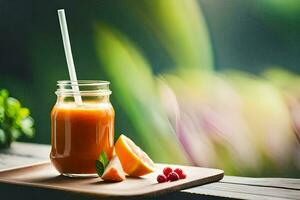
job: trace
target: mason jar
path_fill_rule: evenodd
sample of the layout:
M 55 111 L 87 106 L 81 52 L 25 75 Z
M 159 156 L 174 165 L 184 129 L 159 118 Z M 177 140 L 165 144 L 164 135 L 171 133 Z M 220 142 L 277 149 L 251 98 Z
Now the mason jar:
M 63 175 L 72 177 L 77 176 L 90 176 L 96 174 L 95 162 L 103 150 L 106 153 L 109 159 L 112 157 L 114 146 L 114 119 L 115 113 L 112 105 L 109 99 L 111 92 L 108 81 L 88 80 L 80 80 L 76 82 L 68 81 L 58 81 L 56 90 L 57 100 L 51 112 L 51 132 L 52 136 L 51 143 L 52 147 L 50 155 L 50 158 L 55 168 Z

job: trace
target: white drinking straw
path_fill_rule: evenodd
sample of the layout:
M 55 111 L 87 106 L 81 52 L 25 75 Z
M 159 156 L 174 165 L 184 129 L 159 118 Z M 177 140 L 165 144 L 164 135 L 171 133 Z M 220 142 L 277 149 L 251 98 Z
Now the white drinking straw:
M 69 74 L 73 91 L 75 92 L 74 99 L 75 97 L 75 103 L 78 104 L 82 104 L 82 100 L 80 95 L 80 91 L 78 85 L 73 85 L 74 83 L 76 84 L 78 83 L 72 54 L 70 42 L 67 25 L 64 9 L 59 9 L 58 12 L 58 17 L 59 19 L 62 36 L 64 46 L 65 54 L 67 62 Z

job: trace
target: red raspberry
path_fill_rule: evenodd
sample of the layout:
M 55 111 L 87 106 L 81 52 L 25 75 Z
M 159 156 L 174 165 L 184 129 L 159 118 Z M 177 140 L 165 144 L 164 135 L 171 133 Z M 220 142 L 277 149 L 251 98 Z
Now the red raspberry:
M 173 171 L 179 175 L 179 178 L 182 173 L 183 175 L 183 170 L 179 168 L 177 168 Z
M 181 179 L 185 179 L 186 178 L 186 174 L 183 173 L 179 175 L 180 180 Z
M 167 180 L 166 176 L 162 175 L 158 175 L 157 178 L 157 182 L 160 183 L 167 182 Z
M 176 174 L 178 173 L 172 172 L 168 174 L 167 179 L 172 182 L 175 181 L 177 181 L 179 178 L 180 177 Z
M 163 173 L 166 177 L 167 176 L 173 171 L 172 168 L 168 167 L 166 167 L 163 169 Z

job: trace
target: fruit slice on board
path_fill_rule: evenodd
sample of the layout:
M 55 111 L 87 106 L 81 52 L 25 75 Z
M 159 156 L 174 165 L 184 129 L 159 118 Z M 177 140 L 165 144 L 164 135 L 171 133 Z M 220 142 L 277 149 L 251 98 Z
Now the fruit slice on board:
M 136 177 L 145 175 L 154 171 L 155 167 L 154 163 L 146 153 L 142 150 L 130 139 L 124 135 L 121 135 L 118 139 L 115 145 L 115 149 L 116 153 L 119 158 L 122 165 L 123 169 L 129 176 Z
M 105 169 L 105 170 L 102 176 L 101 177 L 103 180 L 108 181 L 117 182 L 125 180 L 125 172 L 124 172 L 121 164 L 119 159 L 116 155 L 114 156 L 113 156 L 109 163 Z

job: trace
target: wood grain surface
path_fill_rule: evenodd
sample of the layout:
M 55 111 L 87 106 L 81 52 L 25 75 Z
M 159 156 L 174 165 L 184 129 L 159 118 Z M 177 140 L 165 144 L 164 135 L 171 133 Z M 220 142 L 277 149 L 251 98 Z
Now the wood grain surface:
M 204 168 L 187 166 L 171 165 L 167 164 L 173 168 L 180 167 L 187 174 L 187 178 L 177 181 L 158 184 L 156 180 L 157 175 L 162 172 L 163 168 L 167 165 L 161 164 L 156 164 L 156 172 L 150 174 L 139 178 L 128 178 L 124 181 L 116 183 L 106 182 L 99 178 L 72 178 L 61 176 L 54 168 L 51 163 L 44 163 L 30 166 L 1 171 L 0 174 L 0 182 L 5 183 L 23 185 L 34 187 L 46 188 L 54 190 L 62 190 L 77 193 L 87 194 L 95 196 L 133 196 L 156 195 L 170 192 L 217 181 L 223 178 L 224 171 L 218 169 Z

